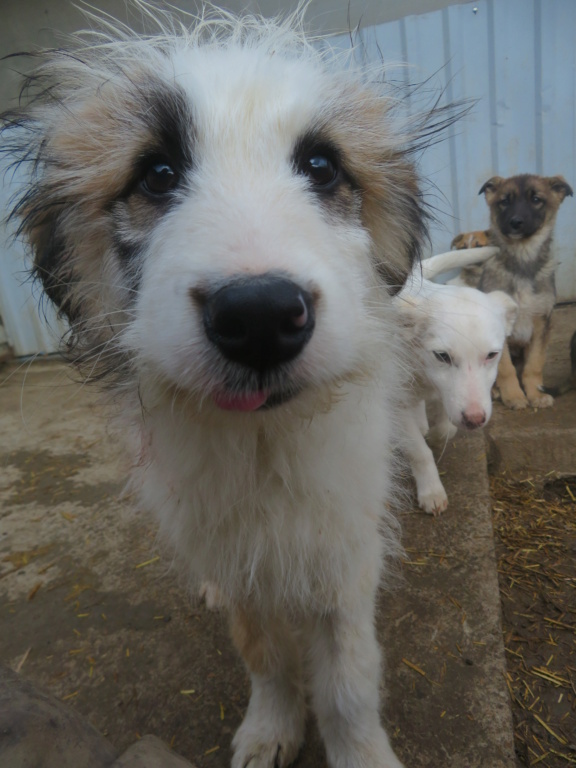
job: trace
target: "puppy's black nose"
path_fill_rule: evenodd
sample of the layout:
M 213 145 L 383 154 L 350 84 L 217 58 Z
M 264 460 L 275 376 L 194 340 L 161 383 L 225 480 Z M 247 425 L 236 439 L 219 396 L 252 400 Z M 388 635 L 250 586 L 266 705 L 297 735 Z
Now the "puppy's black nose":
M 515 216 L 511 218 L 509 223 L 511 228 L 512 229 L 516 231 L 521 229 L 524 223 L 524 220 L 520 217 Z
M 261 372 L 293 359 L 299 354 L 311 337 L 315 322 L 313 298 L 310 293 L 288 279 L 274 274 L 265 274 L 260 276 L 239 278 L 206 297 L 203 309 L 203 321 L 206 334 L 226 358 Z

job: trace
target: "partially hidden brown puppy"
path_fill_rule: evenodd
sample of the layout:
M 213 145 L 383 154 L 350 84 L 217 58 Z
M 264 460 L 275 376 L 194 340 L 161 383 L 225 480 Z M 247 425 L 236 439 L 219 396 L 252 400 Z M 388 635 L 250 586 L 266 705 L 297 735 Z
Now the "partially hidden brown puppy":
M 573 195 L 573 190 L 562 176 L 544 177 L 528 173 L 508 178 L 492 177 L 481 188 L 479 194 L 484 194 L 490 210 L 490 229 L 483 232 L 475 232 L 458 235 L 452 242 L 452 248 L 466 248 L 489 244 L 499 247 L 500 252 L 482 264 L 464 268 L 458 278 L 454 281 L 476 287 L 485 292 L 501 290 L 507 293 L 517 302 L 519 310 L 517 319 L 504 350 L 499 366 L 496 384 L 503 402 L 509 408 L 520 409 L 529 405 L 540 408 L 553 405 L 553 397 L 543 391 L 542 371 L 544 366 L 552 312 L 556 299 L 554 264 L 551 248 L 554 226 L 558 210 L 565 197 Z
M 476 248 L 489 246 L 491 242 L 490 237 L 491 235 L 490 230 L 483 230 L 481 231 L 474 231 L 457 235 L 453 240 L 451 244 L 451 249 L 455 250 Z

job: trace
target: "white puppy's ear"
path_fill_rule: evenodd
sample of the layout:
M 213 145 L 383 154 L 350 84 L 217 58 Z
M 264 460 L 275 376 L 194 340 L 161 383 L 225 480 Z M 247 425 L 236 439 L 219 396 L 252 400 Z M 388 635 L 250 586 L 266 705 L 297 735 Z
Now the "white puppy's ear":
M 505 314 L 506 334 L 508 337 L 512 330 L 518 314 L 518 305 L 509 295 L 502 291 L 494 291 L 487 294 L 503 308 Z
M 426 329 L 429 322 L 423 300 L 419 297 L 402 292 L 395 300 L 394 303 L 398 311 L 401 325 L 412 339 L 421 339 Z

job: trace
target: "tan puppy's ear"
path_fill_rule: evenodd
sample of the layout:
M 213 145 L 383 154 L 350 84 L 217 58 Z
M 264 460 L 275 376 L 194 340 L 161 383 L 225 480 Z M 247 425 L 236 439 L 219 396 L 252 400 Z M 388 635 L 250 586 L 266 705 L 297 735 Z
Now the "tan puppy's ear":
M 505 317 L 506 336 L 510 335 L 514 326 L 518 312 L 518 305 L 509 295 L 502 291 L 494 291 L 487 294 L 503 308 Z
M 560 204 L 566 196 L 573 196 L 573 191 L 569 184 L 566 181 L 562 175 L 558 175 L 556 176 L 547 178 L 546 180 L 552 191 L 559 199 Z
M 478 194 L 485 194 L 485 198 L 488 205 L 490 206 L 493 199 L 499 187 L 503 180 L 503 178 L 498 176 L 494 176 L 484 183 L 480 190 Z

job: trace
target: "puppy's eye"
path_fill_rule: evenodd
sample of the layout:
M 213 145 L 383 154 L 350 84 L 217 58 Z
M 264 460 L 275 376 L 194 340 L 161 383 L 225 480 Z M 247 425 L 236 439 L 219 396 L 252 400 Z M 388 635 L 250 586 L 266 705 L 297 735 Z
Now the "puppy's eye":
M 144 170 L 141 183 L 142 189 L 148 194 L 156 197 L 164 195 L 172 191 L 178 185 L 179 177 L 175 170 L 166 162 L 162 160 L 158 160 L 149 164 Z
M 445 352 L 440 352 L 434 351 L 433 353 L 437 360 L 443 363 L 451 365 L 452 363 L 451 357 L 450 357 L 449 353 Z
M 509 204 L 509 202 L 508 198 L 505 198 L 498 201 L 498 203 L 499 207 L 503 209 L 507 208 Z
M 486 356 L 486 360 L 492 360 L 496 358 L 497 357 L 499 353 L 496 351 L 492 351 Z
M 307 176 L 316 187 L 327 189 L 334 185 L 338 178 L 339 174 L 339 168 L 336 159 L 331 157 L 327 154 L 319 152 L 307 156 L 302 159 L 299 164 L 299 172 Z
M 533 194 L 531 199 L 532 203 L 537 204 L 537 205 L 542 203 L 544 202 L 543 198 L 542 198 L 535 194 Z

